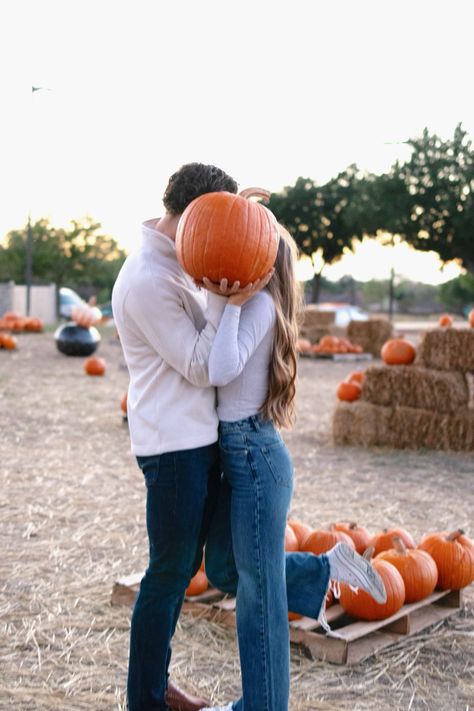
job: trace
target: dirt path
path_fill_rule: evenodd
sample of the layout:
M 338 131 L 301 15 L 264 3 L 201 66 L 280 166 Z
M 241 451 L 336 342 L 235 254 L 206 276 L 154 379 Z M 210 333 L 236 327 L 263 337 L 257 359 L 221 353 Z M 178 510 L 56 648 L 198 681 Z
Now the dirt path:
M 51 333 L 20 335 L 18 352 L 0 352 L 0 539 L 2 554 L 0 561 L 1 660 L 0 709 L 19 711 L 123 710 L 130 610 L 110 606 L 110 592 L 116 578 L 144 569 L 146 559 L 143 482 L 129 450 L 128 432 L 118 405 L 128 380 L 119 344 L 110 330 L 104 329 L 99 352 L 109 363 L 105 378 L 89 378 L 82 371 L 83 358 L 69 358 L 57 352 Z M 284 435 L 295 461 L 296 487 L 292 513 L 314 526 L 340 519 L 358 520 L 373 531 L 390 524 L 406 526 L 417 539 L 426 530 L 463 527 L 473 536 L 474 466 L 473 455 L 332 447 L 329 434 L 336 384 L 352 369 L 352 365 L 308 360 L 300 362 L 299 421 L 294 431 Z M 474 591 L 470 586 L 465 612 L 424 635 L 419 635 L 350 669 L 307 659 L 297 650 L 292 651 L 292 711 L 325 709 L 465 711 L 474 704 Z M 180 683 L 213 696 L 214 702 L 226 702 L 239 692 L 239 669 L 233 633 L 215 625 L 183 616 L 175 640 L 171 673 Z

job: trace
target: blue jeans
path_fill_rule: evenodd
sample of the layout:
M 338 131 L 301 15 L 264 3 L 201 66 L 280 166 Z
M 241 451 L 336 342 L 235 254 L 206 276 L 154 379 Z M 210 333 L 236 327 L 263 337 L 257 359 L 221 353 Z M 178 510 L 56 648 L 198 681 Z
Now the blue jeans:
M 236 619 L 242 677 L 243 695 L 233 706 L 236 711 L 287 711 L 289 696 L 289 643 L 288 610 L 317 619 L 323 604 L 329 583 L 329 564 L 326 556 L 316 556 L 310 553 L 284 553 L 285 527 L 293 490 L 293 468 L 288 451 L 280 435 L 270 423 L 257 416 L 236 422 L 220 424 L 220 450 L 223 473 L 218 502 L 211 524 L 205 550 L 205 561 L 207 577 L 217 588 L 236 596 Z
M 132 615 L 127 693 L 129 711 L 167 711 L 164 699 L 171 653 L 171 643 L 187 586 L 201 563 L 204 544 L 217 499 L 220 482 L 219 450 L 217 443 L 206 447 L 136 458 L 143 472 L 147 489 L 146 520 L 149 542 L 149 564 L 141 584 Z

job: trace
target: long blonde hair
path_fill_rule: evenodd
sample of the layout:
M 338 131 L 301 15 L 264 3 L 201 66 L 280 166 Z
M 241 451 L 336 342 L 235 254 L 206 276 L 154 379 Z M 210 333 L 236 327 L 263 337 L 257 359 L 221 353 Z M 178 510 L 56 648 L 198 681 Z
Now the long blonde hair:
M 302 291 L 296 278 L 295 268 L 298 254 L 297 245 L 287 230 L 280 225 L 280 239 L 274 274 L 266 287 L 273 299 L 276 311 L 276 320 L 270 366 L 268 394 L 261 408 L 262 415 L 267 419 L 271 420 L 279 427 L 291 428 L 295 420 L 295 403 L 297 368 L 297 357 L 296 344 L 303 307 Z

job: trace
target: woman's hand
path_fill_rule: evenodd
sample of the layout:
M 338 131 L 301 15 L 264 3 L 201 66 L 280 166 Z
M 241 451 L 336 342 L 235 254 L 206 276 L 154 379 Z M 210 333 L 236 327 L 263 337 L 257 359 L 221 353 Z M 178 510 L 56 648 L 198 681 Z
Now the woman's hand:
M 194 280 L 195 285 L 199 288 L 204 288 L 211 292 L 221 296 L 225 296 L 229 297 L 239 291 L 240 285 L 239 281 L 234 282 L 230 287 L 228 284 L 228 280 L 225 278 L 220 281 L 220 283 L 215 283 L 211 281 L 205 276 L 201 282 Z
M 223 278 L 219 284 L 210 281 L 207 277 L 203 277 L 202 283 L 195 281 L 197 286 L 205 288 L 215 294 L 228 297 L 230 304 L 241 306 L 259 291 L 263 289 L 268 284 L 275 271 L 273 267 L 269 273 L 262 278 L 246 285 L 245 287 L 240 288 L 240 283 L 238 280 L 229 286 L 227 279 Z

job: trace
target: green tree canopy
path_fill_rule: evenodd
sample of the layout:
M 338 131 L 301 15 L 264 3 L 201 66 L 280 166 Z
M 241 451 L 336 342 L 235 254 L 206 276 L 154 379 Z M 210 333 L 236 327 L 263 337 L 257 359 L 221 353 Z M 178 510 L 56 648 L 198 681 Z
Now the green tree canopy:
M 119 247 L 115 239 L 100 232 L 101 225 L 88 218 L 81 220 L 73 220 L 68 228 L 60 228 L 52 226 L 47 219 L 42 218 L 32 224 L 33 258 L 33 279 L 35 283 L 54 282 L 58 289 L 65 285 L 76 288 L 92 286 L 98 291 L 111 290 L 119 270 L 126 256 L 125 251 Z M 4 246 L 0 248 L 0 281 L 12 280 L 22 283 L 25 278 L 25 255 L 27 226 L 23 229 L 13 230 L 7 234 Z
M 281 193 L 272 193 L 268 206 L 282 224 L 294 238 L 302 254 L 308 256 L 312 261 L 314 272 L 312 300 L 318 302 L 322 272 L 326 264 L 330 264 L 340 259 L 346 250 L 352 250 L 354 240 L 363 235 L 366 217 L 364 211 L 358 207 L 363 204 L 361 192 L 365 182 L 357 167 L 353 165 L 322 186 L 317 186 L 311 179 L 299 177 L 294 186 L 286 187 Z
M 407 141 L 413 150 L 410 159 L 404 164 L 395 163 L 388 175 L 379 176 L 374 187 L 378 214 L 379 227 L 402 236 L 417 249 L 436 252 L 444 262 L 457 259 L 468 272 L 474 273 L 474 152 L 467 134 L 459 123 L 451 140 L 442 140 L 425 129 L 421 137 Z

